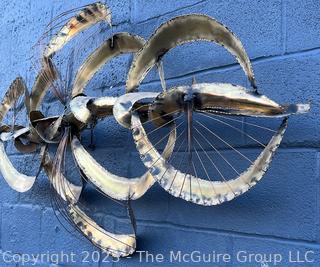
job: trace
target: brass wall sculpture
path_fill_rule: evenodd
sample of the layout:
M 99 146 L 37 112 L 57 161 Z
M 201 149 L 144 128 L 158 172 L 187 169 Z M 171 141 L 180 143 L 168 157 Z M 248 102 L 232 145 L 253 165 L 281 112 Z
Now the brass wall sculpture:
M 289 115 L 309 112 L 309 104 L 299 104 L 281 105 L 259 93 L 250 60 L 240 40 L 226 27 L 216 20 L 205 15 L 192 14 L 176 17 L 161 25 L 147 41 L 136 35 L 124 32 L 114 34 L 89 55 L 78 70 L 71 85 L 61 88 L 59 81 L 62 75 L 55 62 L 56 55 L 77 35 L 97 23 L 104 23 L 111 26 L 111 12 L 107 6 L 98 2 L 83 7 L 60 28 L 42 50 L 41 67 L 30 93 L 22 78 L 16 78 L 5 95 L 0 107 L 1 123 L 9 111 L 17 109 L 19 97 L 23 97 L 22 108 L 26 108 L 29 124 L 24 126 L 14 123 L 10 125 L 2 123 L 0 131 L 0 172 L 11 188 L 21 193 L 30 190 L 41 170 L 45 172 L 56 194 L 56 207 L 74 227 L 96 246 L 115 257 L 123 257 L 134 253 L 136 246 L 136 224 L 130 202 L 143 196 L 156 181 L 171 195 L 201 205 L 217 205 L 230 200 L 246 192 L 261 179 L 268 168 L 286 130 Z M 277 130 L 270 130 L 273 135 L 255 160 L 250 160 L 250 166 L 232 179 L 227 179 L 222 175 L 222 181 L 215 181 L 204 165 L 195 146 L 202 147 L 195 134 L 207 141 L 219 158 L 233 167 L 209 140 L 214 137 L 238 154 L 242 153 L 204 124 L 197 116 L 211 119 L 231 127 L 222 117 L 239 123 L 239 118 L 284 118 Z M 167 88 L 161 60 L 170 50 L 180 45 L 195 41 L 207 41 L 222 46 L 236 58 L 246 75 L 253 89 L 248 89 L 241 86 L 227 83 L 198 83 L 194 80 L 192 84 Z M 97 162 L 81 142 L 81 133 L 90 126 L 94 126 L 103 119 L 112 115 L 118 123 L 131 131 L 137 150 L 146 169 L 144 175 L 135 178 L 121 177 L 112 173 Z M 71 149 L 76 164 L 82 176 L 103 194 L 127 207 L 132 226 L 132 231 L 129 235 L 112 233 L 100 227 L 78 202 L 84 187 L 71 182 L 64 172 L 64 161 L 67 148 Z M 134 58 L 129 71 L 126 84 L 126 93 L 119 97 L 92 97 L 84 92 L 88 83 L 103 66 L 115 57 L 127 53 L 134 53 Z M 13 141 L 16 149 L 22 153 L 40 153 L 41 165 L 37 174 L 33 176 L 28 176 L 18 171 L 13 165 L 6 153 L 4 143 Z M 158 67 L 162 88 L 162 92 L 138 92 L 140 84 L 154 66 Z M 64 113 L 46 117 L 40 110 L 45 96 L 51 90 L 64 106 Z M 170 162 L 181 137 L 185 137 L 185 149 L 182 153 L 189 165 L 186 171 Z M 164 147 L 160 148 L 150 140 L 145 124 L 150 122 L 154 132 L 164 128 L 168 132 L 157 143 L 164 141 Z M 206 177 L 197 174 L 196 158 Z M 57 146 L 53 158 L 48 147 L 53 145 Z M 64 89 L 70 89 L 69 98 L 61 93 Z M 179 133 L 179 126 L 186 123 L 185 130 Z M 268 128 L 251 123 L 255 127 Z M 215 166 L 209 155 L 208 160 Z M 206 136 L 200 130 L 206 130 Z M 183 117 L 185 122 L 178 121 Z M 256 139 L 247 134 L 252 140 Z

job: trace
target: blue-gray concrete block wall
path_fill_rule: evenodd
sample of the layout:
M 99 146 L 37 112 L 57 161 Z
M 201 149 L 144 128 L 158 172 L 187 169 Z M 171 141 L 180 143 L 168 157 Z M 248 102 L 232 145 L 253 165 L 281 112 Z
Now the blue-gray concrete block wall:
M 239 251 L 250 253 L 280 254 L 284 257 L 278 266 L 320 266 L 320 116 L 320 0 L 182 0 L 177 1 L 153 0 L 111 0 L 107 2 L 113 13 L 114 32 L 129 31 L 140 35 L 147 39 L 161 23 L 175 16 L 188 13 L 203 13 L 214 17 L 229 27 L 242 41 L 251 59 L 260 91 L 276 101 L 298 103 L 312 101 L 312 111 L 306 115 L 290 119 L 284 141 L 265 177 L 253 190 L 229 203 L 214 207 L 197 206 L 172 197 L 157 186 L 133 204 L 138 222 L 138 250 L 146 250 L 153 254 L 162 253 L 166 257 L 171 250 L 187 253 L 197 250 L 203 253 L 228 253 L 232 255 L 231 262 L 206 263 L 210 266 L 274 266 L 272 262 L 264 265 L 254 262 L 238 262 L 236 256 Z M 66 252 L 77 254 L 78 263 L 63 263 L 49 266 L 138 266 L 146 265 L 145 260 L 140 264 L 138 255 L 118 262 L 81 262 L 83 250 L 91 252 L 95 250 L 89 242 L 75 234 L 68 233 L 60 224 L 53 212 L 49 197 L 49 185 L 45 176 L 40 176 L 33 188 L 27 193 L 19 194 L 10 189 L 2 178 L 0 182 L 0 247 L 2 254 L 7 251 L 20 254 L 33 254 Z M 0 94 L 1 98 L 12 80 L 19 75 L 25 76 L 31 70 L 30 49 L 53 17 L 64 11 L 91 2 L 84 0 L 24 0 L 1 0 L 0 5 L 0 65 Z M 176 48 L 164 58 L 165 73 L 169 85 L 190 83 L 194 74 L 199 82 L 221 81 L 247 85 L 245 77 L 236 61 L 221 48 L 205 43 L 197 43 Z M 107 128 L 98 128 L 96 135 L 104 143 L 95 150 L 94 154 L 101 162 L 122 175 L 134 176 L 143 173 L 143 168 L 131 143 L 130 133 L 110 120 Z M 131 57 L 120 57 L 105 67 L 106 73 L 99 76 L 105 88 L 114 87 L 114 94 L 122 93 Z M 102 222 L 115 230 L 121 228 L 125 213 L 116 209 L 100 212 L 98 208 L 107 204 L 107 199 L 94 199 L 93 193 L 88 192 L 97 208 L 97 215 Z M 30 163 L 34 160 L 12 152 L 11 157 L 16 166 L 31 173 L 36 171 L 37 167 Z M 161 87 L 155 71 L 146 78 L 143 90 L 154 90 Z M 289 263 L 289 254 L 304 256 L 309 250 L 308 259 L 315 259 L 313 263 Z M 180 266 L 205 266 L 201 263 L 181 263 Z M 179 263 L 169 263 L 168 258 L 158 266 L 173 266 Z M 106 90 L 96 90 L 91 94 L 106 95 Z M 47 261 L 37 261 L 36 266 L 48 266 Z M 13 266 L 4 262 L 0 260 L 0 266 Z M 49 109 L 54 114 L 53 104 Z

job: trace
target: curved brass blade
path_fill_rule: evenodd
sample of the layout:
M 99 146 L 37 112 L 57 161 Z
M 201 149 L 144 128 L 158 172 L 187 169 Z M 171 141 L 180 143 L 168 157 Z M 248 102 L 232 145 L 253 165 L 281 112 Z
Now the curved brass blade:
M 136 248 L 136 238 L 135 234 L 115 234 L 107 231 L 101 227 L 93 220 L 77 205 L 73 204 L 68 204 L 67 210 L 73 222 L 82 233 L 95 245 L 100 248 L 105 252 L 115 257 L 125 257 L 129 255 L 133 254 Z
M 255 93 L 241 86 L 225 83 L 202 83 L 189 86 L 180 86 L 172 88 L 159 94 L 149 106 L 149 116 L 152 118 L 159 117 L 160 114 L 164 115 L 176 110 L 183 111 L 185 104 L 184 97 L 190 92 L 194 106 L 194 110 L 200 112 L 207 112 L 216 114 L 249 116 L 254 117 L 268 117 L 272 118 L 281 117 L 285 117 L 289 115 L 305 113 L 309 111 L 311 105 L 307 104 L 302 104 L 280 105 L 266 96 L 258 93 Z
M 194 107 L 199 110 L 204 110 L 215 113 L 220 113 L 228 115 L 239 115 L 257 117 L 284 117 L 295 114 L 299 114 L 308 112 L 310 108 L 310 104 L 300 104 L 282 105 L 277 103 L 266 96 L 258 93 L 253 92 L 241 86 L 225 83 L 201 83 L 192 85 L 192 90 L 197 97 L 195 101 L 201 104 Z
M 3 99 L 1 102 L 0 107 L 0 124 L 9 110 L 11 108 L 21 95 L 23 95 L 25 91 L 25 85 L 22 78 L 21 77 L 17 77 L 11 84 Z
M 46 149 L 43 150 L 44 158 L 43 166 L 47 174 L 52 185 L 54 186 L 55 190 L 67 204 L 67 207 L 60 206 L 61 212 L 65 212 L 66 218 L 69 221 L 89 240 L 96 246 L 108 253 L 116 257 L 121 257 L 129 255 L 135 251 L 136 243 L 136 239 L 135 234 L 116 234 L 108 232 L 101 227 L 80 208 L 80 204 L 77 204 L 82 188 L 80 185 L 76 187 L 67 180 L 61 171 L 61 166 L 64 156 L 64 155 L 59 154 L 65 150 L 70 131 L 66 131 L 62 140 L 59 145 L 54 163 L 51 162 L 49 155 Z
M 37 76 L 35 81 L 31 90 L 30 99 L 30 103 L 29 112 L 37 110 L 45 95 L 48 90 L 53 83 L 57 78 L 59 74 L 58 75 L 58 71 L 50 58 L 49 58 L 44 61 L 43 60 L 43 64 L 42 68 Z
M 82 190 L 82 186 L 79 186 L 75 185 L 67 180 L 63 174 L 59 174 L 61 175 L 60 177 L 54 176 L 53 163 L 49 153 L 46 149 L 43 152 L 43 167 L 48 177 L 50 182 L 56 191 L 59 195 L 64 201 L 68 201 L 72 203 L 77 203 L 79 199 Z M 57 183 L 59 178 L 61 183 Z
M 92 78 L 97 71 L 105 64 L 113 58 L 121 54 L 137 52 L 144 45 L 144 41 L 141 37 L 123 32 L 125 33 L 119 33 L 114 35 L 106 41 L 91 54 L 88 57 L 79 69 L 76 75 L 75 80 L 73 87 L 72 94 L 72 98 L 82 93 L 87 84 Z
M 14 139 L 14 143 L 15 147 L 19 152 L 24 153 L 32 153 L 36 151 L 38 147 L 38 144 L 31 142 L 24 144 L 19 137 Z
M 149 188 L 154 184 L 155 180 L 149 172 L 147 172 L 139 178 L 125 178 L 111 173 L 100 165 L 87 151 L 81 144 L 77 137 L 74 136 L 71 143 L 71 148 L 77 164 L 88 179 L 90 181 L 105 194 L 115 199 L 120 200 L 137 199 L 144 195 Z M 162 155 L 166 160 L 170 157 L 173 151 L 176 138 L 175 124 L 173 128 L 168 139 L 168 141 Z
M 17 150 L 23 153 L 30 153 L 35 152 L 38 147 L 38 144 L 29 139 L 30 130 L 28 127 L 18 126 L 20 125 L 15 125 L 14 129 L 14 133 L 10 131 L 10 127 L 6 125 L 2 125 L 2 129 L 0 129 L 0 140 L 3 142 L 14 141 L 14 144 Z M 23 143 L 21 139 L 25 139 L 29 142 L 27 143 Z
M 0 141 L 0 171 L 4 178 L 7 182 L 11 188 L 19 192 L 25 192 L 29 190 L 33 185 L 35 181 L 36 177 L 37 176 L 28 176 L 18 172 L 12 164 L 6 153 L 3 142 Z
M 197 204 L 204 205 L 216 205 L 231 200 L 247 191 L 257 183 L 262 177 L 266 171 L 271 161 L 273 156 L 281 141 L 287 126 L 287 119 L 285 119 L 275 134 L 271 139 L 268 144 L 251 166 L 237 178 L 226 182 L 210 181 L 195 177 L 190 174 L 186 174 L 176 169 L 161 156 L 149 141 L 138 115 L 132 114 L 133 137 L 142 160 L 146 167 L 150 168 L 150 172 L 165 190 L 174 196 L 179 197 Z M 192 193 L 183 185 L 187 175 L 190 179 L 190 183 L 193 189 Z
M 245 72 L 252 86 L 256 89 L 256 85 L 254 75 L 249 58 L 245 51 L 241 42 L 229 29 L 214 19 L 205 15 L 191 14 L 174 18 L 161 25 L 143 47 L 136 55 L 132 64 L 128 75 L 126 88 L 127 92 L 132 92 L 137 89 L 138 86 L 150 70 L 169 50 L 179 45 L 190 42 L 200 40 L 213 42 L 221 45 L 228 50 L 231 54 L 235 56 Z
M 25 192 L 29 190 L 33 186 L 36 176 L 28 176 L 21 173 L 17 171 L 15 167 L 12 164 L 9 158 L 6 153 L 3 142 L 0 140 L 0 172 L 11 188 L 19 192 Z M 0 124 L 9 110 L 18 99 L 25 91 L 25 86 L 21 77 L 19 77 L 13 81 L 5 95 L 5 96 L 0 106 Z
M 108 7 L 100 2 L 98 2 L 86 6 L 86 7 L 68 21 L 56 34 L 50 41 L 48 45 L 44 48 L 43 56 L 46 58 L 52 57 L 55 53 L 61 49 L 73 38 L 81 32 L 101 21 L 106 21 L 111 26 L 111 12 Z

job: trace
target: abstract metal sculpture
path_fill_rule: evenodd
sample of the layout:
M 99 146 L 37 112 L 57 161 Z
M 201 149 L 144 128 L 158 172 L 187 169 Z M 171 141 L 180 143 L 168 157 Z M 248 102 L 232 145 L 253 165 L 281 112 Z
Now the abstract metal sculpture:
M 111 25 L 111 12 L 103 3 L 94 3 L 84 7 L 64 25 L 44 47 L 41 59 L 41 69 L 35 81 L 30 94 L 22 78 L 17 78 L 9 88 L 0 106 L 0 121 L 2 122 L 10 109 L 15 109 L 19 98 L 24 95 L 24 106 L 27 110 L 29 125 L 25 126 L 2 124 L 0 130 L 0 172 L 11 188 L 19 192 L 27 192 L 33 185 L 37 176 L 28 176 L 17 171 L 7 155 L 4 146 L 5 142 L 13 141 L 16 149 L 23 153 L 37 152 L 40 148 L 41 164 L 39 172 L 44 169 L 57 196 L 57 209 L 67 217 L 68 221 L 96 246 L 116 257 L 127 256 L 135 252 L 136 245 L 136 225 L 130 201 L 142 197 L 156 181 L 168 192 L 172 195 L 200 205 L 216 205 L 232 199 L 246 192 L 261 179 L 269 166 L 273 156 L 281 142 L 287 126 L 287 117 L 293 114 L 304 113 L 310 109 L 308 104 L 281 105 L 258 92 L 250 60 L 238 38 L 228 28 L 209 16 L 193 14 L 177 17 L 161 25 L 146 43 L 140 36 L 118 32 L 105 41 L 87 57 L 79 69 L 70 88 L 69 101 L 63 94 L 57 80 L 62 79 L 54 60 L 55 55 L 74 37 L 88 28 L 100 22 Z M 249 160 L 251 165 L 241 173 L 236 171 L 237 177 L 233 179 L 227 179 L 219 172 L 223 181 L 213 181 L 198 153 L 194 146 L 203 147 L 194 136 L 195 131 L 215 150 L 220 158 L 234 168 L 199 129 L 203 129 L 239 154 L 240 152 L 199 120 L 195 118 L 196 114 L 231 126 L 220 117 L 241 122 L 238 118 L 248 117 L 283 118 L 282 122 L 269 141 L 254 161 Z M 194 82 L 190 85 L 183 85 L 167 89 L 164 77 L 161 59 L 169 50 L 185 43 L 204 40 L 223 46 L 237 59 L 244 71 L 253 89 L 250 90 L 240 86 L 226 83 L 198 83 Z M 134 142 L 147 171 L 141 177 L 133 178 L 121 177 L 110 172 L 95 160 L 81 143 L 81 132 L 107 116 L 113 116 L 120 125 L 131 130 Z M 117 234 L 106 231 L 87 215 L 78 202 L 83 189 L 81 185 L 73 184 L 63 172 L 64 161 L 66 150 L 69 144 L 76 164 L 84 178 L 92 184 L 102 193 L 112 199 L 126 202 L 133 229 L 131 234 Z M 126 94 L 119 97 L 91 97 L 84 94 L 85 87 L 102 66 L 115 57 L 127 53 L 136 53 L 127 77 Z M 65 106 L 63 114 L 46 118 L 39 110 L 45 96 L 50 88 Z M 138 92 L 139 85 L 154 66 L 158 66 L 163 92 Z M 181 171 L 180 166 L 174 166 L 170 161 L 180 136 L 186 136 L 186 148 L 182 153 L 188 163 L 188 171 Z M 168 129 L 168 133 L 157 142 L 166 141 L 164 149 L 158 149 L 150 139 L 145 127 L 145 123 L 152 123 L 155 132 L 160 129 Z M 198 158 L 206 178 L 199 178 L 193 158 Z M 182 123 L 178 120 L 185 114 L 187 128 L 179 134 L 178 129 Z M 50 157 L 49 144 L 58 144 L 54 159 Z M 212 164 L 218 169 L 207 154 Z M 267 129 L 255 124 L 251 125 Z

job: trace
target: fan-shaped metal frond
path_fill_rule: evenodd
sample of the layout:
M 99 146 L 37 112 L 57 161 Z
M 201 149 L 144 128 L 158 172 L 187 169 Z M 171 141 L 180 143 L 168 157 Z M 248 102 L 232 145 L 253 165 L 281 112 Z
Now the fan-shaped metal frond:
M 249 190 L 262 178 L 269 166 L 286 130 L 289 116 L 310 111 L 310 104 L 298 104 L 282 105 L 258 92 L 250 60 L 240 40 L 225 26 L 216 20 L 205 15 L 193 14 L 176 17 L 161 25 L 146 42 L 141 37 L 124 32 L 114 34 L 107 38 L 83 60 L 74 76 L 73 69 L 78 53 L 88 43 L 75 44 L 66 58 L 59 58 L 65 47 L 76 36 L 100 22 L 111 25 L 111 12 L 107 6 L 99 2 L 63 13 L 51 22 L 37 44 L 38 46 L 53 30 L 59 29 L 44 46 L 40 59 L 40 69 L 30 93 L 21 78 L 17 78 L 6 93 L 0 106 L 0 172 L 11 188 L 19 192 L 30 190 L 42 168 L 48 177 L 53 192 L 51 200 L 54 208 L 71 226 L 89 240 L 92 244 L 115 257 L 123 257 L 135 253 L 137 226 L 130 202 L 142 197 L 156 181 L 170 194 L 200 205 L 216 205 L 233 199 Z M 208 41 L 222 46 L 236 58 L 247 76 L 254 90 L 227 83 L 197 83 L 194 78 L 192 85 L 180 85 L 167 90 L 161 58 L 169 51 L 177 46 L 194 41 Z M 91 130 L 91 140 L 96 125 L 106 118 L 114 118 L 117 123 L 132 132 L 138 154 L 146 168 L 142 176 L 131 178 L 117 175 L 97 161 L 84 144 L 82 137 L 87 129 Z M 118 56 L 129 53 L 134 56 L 127 78 L 125 94 L 120 96 L 90 96 L 85 94 L 93 77 L 109 62 Z M 94 214 L 90 214 L 91 209 L 83 204 L 87 182 L 95 189 L 94 193 L 108 198 L 109 202 L 127 210 L 129 233 L 109 231 L 102 224 L 98 224 Z M 13 141 L 18 152 L 40 154 L 40 168 L 35 176 L 28 176 L 19 172 L 13 165 L 5 150 L 4 143 Z M 134 92 L 154 65 L 158 67 L 163 92 Z M 62 105 L 63 109 L 59 114 L 48 115 L 41 105 L 51 92 L 60 102 L 51 101 L 51 105 Z M 16 123 L 17 112 L 24 107 L 28 117 L 28 125 L 22 126 Z M 269 119 L 274 121 L 278 118 L 282 119 L 273 129 L 268 125 L 262 125 L 249 119 L 260 120 Z M 240 150 L 244 147 L 255 147 L 258 143 L 259 151 L 250 157 Z M 262 141 L 262 136 L 251 133 L 249 127 L 267 132 L 266 140 Z M 11 109 L 13 114 L 12 126 L 3 122 Z M 72 168 L 76 169 L 79 175 L 68 175 Z M 241 158 L 232 161 L 231 152 Z M 62 66 L 67 60 L 65 76 Z M 19 98 L 24 95 L 24 102 L 19 104 Z M 232 173 L 225 174 L 227 167 Z M 56 147 L 52 158 L 52 148 Z M 65 16 L 72 13 L 71 18 Z
M 90 4 L 86 6 L 77 14 L 68 21 L 55 35 L 50 41 L 48 45 L 45 48 L 43 54 L 44 58 L 48 58 L 52 57 L 55 53 L 61 49 L 73 38 L 81 32 L 101 21 L 106 21 L 111 27 L 111 12 L 108 7 L 104 4 L 98 2 L 96 3 Z

